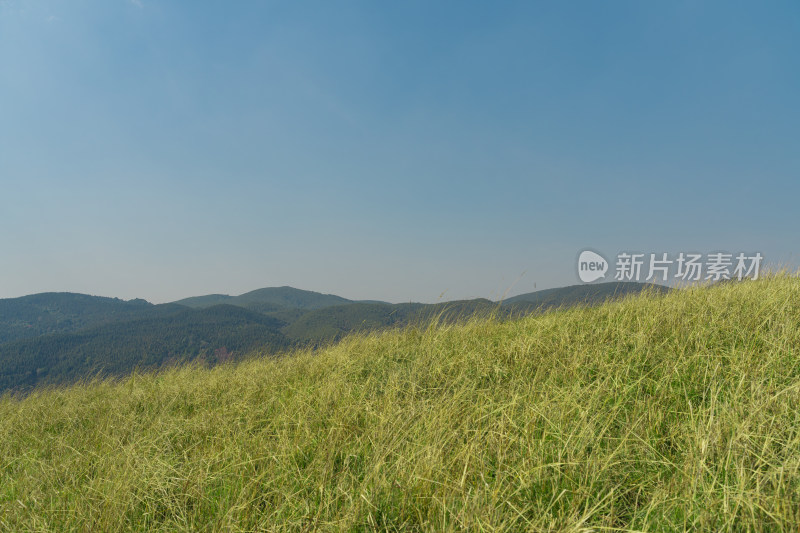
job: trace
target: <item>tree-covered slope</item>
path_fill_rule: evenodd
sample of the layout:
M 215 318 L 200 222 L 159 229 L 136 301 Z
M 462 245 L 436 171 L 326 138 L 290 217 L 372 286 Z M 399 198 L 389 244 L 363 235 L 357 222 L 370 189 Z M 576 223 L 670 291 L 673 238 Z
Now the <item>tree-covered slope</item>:
M 661 285 L 632 282 L 607 282 L 603 283 L 577 285 L 543 290 L 519 295 L 505 299 L 502 303 L 506 305 L 531 305 L 545 309 L 556 307 L 586 304 L 591 305 L 641 292 L 645 290 L 652 290 L 660 293 L 669 292 L 669 288 Z
M 16 298 L 0 299 L 0 343 L 48 334 L 77 331 L 84 328 L 137 316 L 153 307 L 150 303 L 143 300 L 124 301 L 116 298 L 101 297 L 72 293 L 42 293 Z
M 7 389 L 26 390 L 33 386 L 47 384 L 62 384 L 97 374 L 123 375 L 137 369 L 153 369 L 164 365 L 198 360 L 213 363 L 235 359 L 247 353 L 259 350 L 270 354 L 288 348 L 289 342 L 279 330 L 285 324 L 272 318 L 236 306 L 220 305 L 205 309 L 181 309 L 165 315 L 118 322 L 87 329 L 77 333 L 47 335 L 0 345 L 0 391 Z
M 352 303 L 352 301 L 339 296 L 298 289 L 292 287 L 284 286 L 258 289 L 238 296 L 232 296 L 216 294 L 187 298 L 173 303 L 196 308 L 208 307 L 212 305 L 225 304 L 260 308 L 262 312 L 266 310 L 273 311 L 283 308 L 310 309 L 317 309 L 329 306 Z
M 444 322 L 450 322 L 460 319 L 466 319 L 476 315 L 487 315 L 498 310 L 497 304 L 485 299 L 477 299 L 434 304 L 409 303 L 403 304 L 369 303 L 355 303 L 329 307 L 305 313 L 283 329 L 287 337 L 299 343 L 316 345 L 337 340 L 350 333 L 377 330 L 414 324 L 426 323 L 434 319 Z
M 176 304 L 152 305 L 142 300 L 128 301 L 67 293 L 45 294 L 0 301 L 0 331 L 5 333 L 5 342 L 0 342 L 0 390 L 70 382 L 100 370 L 122 376 L 138 367 L 151 368 L 165 363 L 197 359 L 215 362 L 218 349 L 223 358 L 258 348 L 271 352 L 291 346 L 320 346 L 340 339 L 348 334 L 425 323 L 433 319 L 447 323 L 477 315 L 518 316 L 554 307 L 586 303 L 598 303 L 606 299 L 640 291 L 648 286 L 632 283 L 579 286 L 541 291 L 508 299 L 502 305 L 483 299 L 428 304 L 412 303 L 398 304 L 356 302 L 339 297 L 285 287 L 261 289 L 239 296 L 211 295 L 181 301 L 195 309 Z

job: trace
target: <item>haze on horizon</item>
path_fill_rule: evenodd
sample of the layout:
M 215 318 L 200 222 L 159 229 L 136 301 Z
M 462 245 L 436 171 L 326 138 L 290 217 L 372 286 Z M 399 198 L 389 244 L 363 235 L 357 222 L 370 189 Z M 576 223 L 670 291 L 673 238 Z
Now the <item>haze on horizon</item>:
M 800 57 L 797 53 L 800 4 L 788 1 L 760 4 L 720 2 L 606 3 L 343 2 L 221 3 L 145 0 L 2 0 L 0 14 L 0 299 L 54 290 L 163 302 L 210 293 L 239 294 L 263 287 L 286 285 L 349 298 L 420 302 L 509 295 L 578 283 L 574 266 L 578 252 L 589 247 L 612 256 L 622 249 L 649 252 L 761 252 L 769 263 L 798 267 L 800 178 L 799 136 Z

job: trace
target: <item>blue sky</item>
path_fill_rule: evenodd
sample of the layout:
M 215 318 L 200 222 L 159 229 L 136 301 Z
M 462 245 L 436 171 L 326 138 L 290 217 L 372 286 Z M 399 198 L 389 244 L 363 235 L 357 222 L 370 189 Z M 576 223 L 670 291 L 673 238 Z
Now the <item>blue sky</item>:
M 203 2 L 147 0 L 0 0 L 0 298 L 47 291 L 70 291 L 162 302 L 205 293 L 237 294 L 261 287 L 287 285 L 360 299 L 432 301 L 511 294 L 576 283 L 575 258 L 584 247 L 606 252 L 759 251 L 772 263 L 798 265 L 800 176 L 800 5 L 796 2 Z

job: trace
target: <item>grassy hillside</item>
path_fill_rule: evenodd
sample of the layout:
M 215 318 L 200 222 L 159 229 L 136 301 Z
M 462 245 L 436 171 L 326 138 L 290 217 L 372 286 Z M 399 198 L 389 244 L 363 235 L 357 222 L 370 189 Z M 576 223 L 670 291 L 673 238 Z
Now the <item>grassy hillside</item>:
M 800 279 L 785 277 L 674 292 L 661 296 L 646 294 L 592 308 L 576 308 L 509 321 L 475 320 L 468 323 L 352 336 L 329 349 L 206 369 L 187 368 L 58 390 L 39 391 L 24 399 L 0 398 L 0 530 L 17 531 L 307 531 L 371 531 L 377 529 L 427 531 L 626 531 L 795 531 L 800 516 Z
M 79 294 L 50 293 L 0 301 L 0 394 L 5 390 L 25 391 L 42 384 L 67 384 L 99 372 L 120 376 L 137 369 L 153 369 L 169 363 L 191 361 L 198 358 L 205 362 L 236 359 L 255 349 L 266 351 L 284 350 L 289 347 L 324 346 L 354 332 L 364 332 L 427 323 L 433 316 L 445 322 L 476 315 L 483 316 L 493 313 L 498 317 L 517 316 L 553 307 L 600 302 L 608 298 L 642 290 L 646 285 L 609 283 L 547 290 L 518 296 L 501 306 L 486 299 L 479 299 L 430 304 L 412 303 L 356 302 L 336 296 L 284 287 L 261 289 L 238 296 L 210 295 L 187 299 L 177 303 L 153 305 L 143 300 L 125 301 Z M 219 349 L 223 358 L 214 356 Z

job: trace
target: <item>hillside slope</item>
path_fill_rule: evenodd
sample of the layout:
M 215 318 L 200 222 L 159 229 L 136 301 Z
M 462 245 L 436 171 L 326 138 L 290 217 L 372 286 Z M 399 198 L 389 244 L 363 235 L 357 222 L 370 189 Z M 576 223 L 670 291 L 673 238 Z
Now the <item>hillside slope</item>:
M 648 290 L 659 292 L 669 292 L 669 288 L 661 285 L 632 282 L 605 282 L 601 283 L 585 284 L 542 290 L 518 295 L 505 299 L 502 303 L 509 306 L 531 305 L 545 309 L 557 307 L 566 307 L 578 304 L 587 304 L 592 305 Z
M 489 320 L 355 336 L 324 350 L 207 369 L 192 367 L 51 391 L 37 391 L 25 399 L 0 398 L 0 530 L 173 531 L 407 530 L 422 531 L 628 531 L 794 531 L 800 518 L 800 279 L 782 277 L 661 295 L 646 294 L 592 308 L 577 308 L 501 322 Z
M 326 294 L 285 286 L 258 289 L 238 296 L 232 296 L 216 294 L 186 298 L 172 303 L 195 308 L 202 308 L 220 304 L 236 305 L 242 307 L 248 307 L 257 306 L 263 309 L 276 310 L 281 308 L 318 309 L 334 305 L 340 305 L 354 302 L 336 295 Z
M 65 384 L 93 375 L 124 375 L 136 370 L 156 369 L 164 365 L 200 360 L 206 363 L 215 363 L 239 358 L 255 350 L 272 353 L 288 348 L 289 342 L 279 330 L 285 324 L 273 318 L 235 306 L 222 305 L 196 310 L 168 304 L 162 313 L 155 313 L 157 306 L 143 318 L 106 324 L 72 333 L 49 335 L 0 345 L 0 392 L 9 389 L 24 391 L 36 386 Z
M 128 319 L 145 313 L 155 306 L 143 300 L 124 301 L 119 299 L 72 293 L 41 293 L 17 298 L 0 299 L 0 344 L 20 339 L 29 338 L 47 334 L 66 333 L 115 321 Z
M 355 303 L 328 307 L 308 312 L 290 322 L 282 331 L 286 336 L 301 345 L 309 344 L 317 346 L 341 339 L 347 335 L 356 332 L 379 331 L 385 329 L 425 323 L 435 318 L 444 322 L 451 322 L 461 319 L 466 319 L 477 316 L 485 317 L 499 311 L 497 304 L 485 299 L 475 299 L 433 304 L 410 303 L 404 304 L 370 303 Z
M 324 346 L 354 332 L 374 331 L 422 323 L 436 317 L 445 322 L 477 316 L 518 316 L 554 307 L 588 303 L 595 304 L 612 297 L 647 289 L 646 284 L 611 284 L 556 288 L 519 296 L 502 305 L 484 299 L 444 302 L 440 304 L 363 302 L 286 287 L 261 289 L 238 296 L 210 295 L 192 298 L 177 303 L 153 305 L 143 300 L 126 301 L 69 293 L 47 293 L 20 298 L 0 300 L 0 393 L 8 389 L 24 391 L 41 384 L 60 385 L 101 372 L 122 375 L 138 368 L 155 368 L 169 362 L 186 362 L 198 358 L 208 362 L 216 362 L 215 351 L 221 350 L 223 360 L 241 357 L 245 351 L 259 350 L 265 354 L 292 346 Z M 240 310 L 234 323 L 230 322 L 232 310 L 217 324 L 210 323 L 214 314 L 205 312 L 220 306 L 234 306 Z

